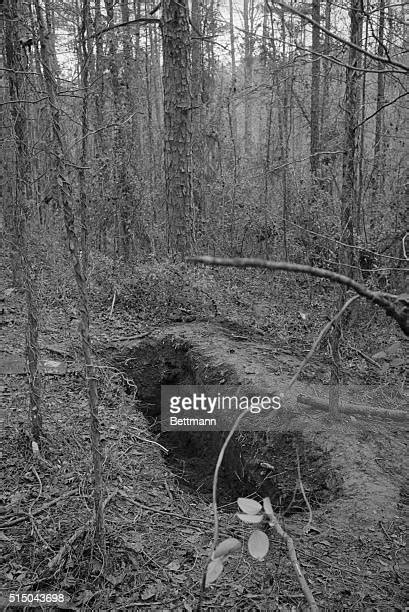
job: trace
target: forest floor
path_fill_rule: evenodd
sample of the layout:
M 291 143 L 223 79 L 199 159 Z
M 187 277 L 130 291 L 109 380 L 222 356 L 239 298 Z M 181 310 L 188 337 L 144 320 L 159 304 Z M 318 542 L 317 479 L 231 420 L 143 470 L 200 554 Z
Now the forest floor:
M 238 280 L 229 287 L 228 313 L 223 311 L 224 296 L 219 296 L 214 310 L 207 299 L 194 311 L 198 293 L 216 294 L 200 277 L 191 300 L 173 286 L 168 291 L 179 296 L 178 302 L 158 297 L 149 302 L 139 278 L 135 283 L 92 294 L 92 336 L 99 355 L 99 398 L 105 462 L 107 565 L 102 567 L 99 551 L 94 549 L 91 524 L 93 496 L 87 404 L 76 323 L 69 290 L 57 300 L 50 299 L 53 290 L 47 287 L 41 321 L 41 345 L 44 364 L 42 460 L 33 460 L 27 422 L 27 381 L 24 368 L 25 307 L 23 294 L 12 288 L 6 265 L 0 281 L 0 296 L 4 296 L 0 365 L 2 489 L 1 493 L 2 607 L 7 607 L 6 593 L 65 593 L 66 600 L 46 609 L 95 610 L 196 610 L 203 571 L 213 535 L 209 488 L 214 463 L 206 467 L 170 443 L 170 454 L 163 451 L 166 442 L 138 408 L 145 408 L 128 370 L 111 364 L 142 349 L 157 351 L 165 338 L 186 342 L 197 365 L 218 373 L 221 384 L 240 380 L 263 388 L 285 384 L 303 359 L 325 318 L 331 295 L 311 296 L 309 286 L 299 286 L 300 300 L 294 305 L 294 285 L 273 296 L 242 295 L 237 306 Z M 283 525 L 293 538 L 305 576 L 321 610 L 404 610 L 408 602 L 404 590 L 409 578 L 408 563 L 404 555 L 408 514 L 408 482 L 407 423 L 348 416 L 333 424 L 324 412 L 309 411 L 288 435 L 266 437 L 263 449 L 251 447 L 247 452 L 287 474 L 274 483 L 284 494 L 275 500 L 275 508 Z M 345 399 L 371 406 L 409 409 L 404 381 L 406 341 L 394 326 L 369 318 L 355 322 L 359 333 L 347 337 L 344 358 L 346 376 Z M 203 610 L 303 610 L 304 600 L 280 538 L 269 533 L 271 549 L 263 562 L 252 561 L 245 548 L 231 557 L 220 579 L 205 592 Z M 322 348 L 303 373 L 288 401 L 293 404 L 298 393 L 326 399 L 330 358 Z M 225 489 L 220 514 L 220 536 L 234 536 L 245 542 L 251 530 L 239 522 L 234 512 L 235 495 Z M 300 454 L 299 467 L 313 511 L 312 529 L 304 533 L 309 516 L 297 497 L 299 507 L 285 513 L 297 475 L 296 447 Z

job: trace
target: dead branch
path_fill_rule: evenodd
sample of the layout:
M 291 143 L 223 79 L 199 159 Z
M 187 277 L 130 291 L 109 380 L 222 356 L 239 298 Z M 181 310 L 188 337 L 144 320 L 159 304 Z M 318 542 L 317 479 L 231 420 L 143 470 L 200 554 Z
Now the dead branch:
M 13 526 L 25 520 L 31 516 L 36 516 L 44 511 L 53 505 L 73 495 L 77 492 L 77 489 L 68 491 L 59 497 L 52 500 L 48 502 L 34 512 L 25 514 L 8 522 L 1 525 L 2 529 Z
M 313 595 L 303 575 L 296 553 L 292 538 L 283 530 L 276 517 L 271 506 L 271 502 L 269 498 L 265 498 L 263 502 L 264 509 L 268 519 L 269 524 L 285 542 L 287 547 L 288 556 L 295 571 L 297 579 L 301 587 L 311 612 L 318 612 L 318 608 Z
M 380 62 L 399 69 L 399 72 L 406 73 L 409 71 L 409 67 L 401 62 L 398 62 L 389 58 L 374 54 L 358 45 L 355 44 L 347 39 L 340 36 L 329 30 L 322 25 L 318 23 L 306 14 L 280 0 L 276 0 L 275 4 L 277 4 L 285 10 L 290 12 L 300 17 L 312 25 L 317 27 L 326 34 L 339 42 L 355 49 L 364 55 L 378 62 Z
M 379 408 L 374 408 L 363 405 L 358 405 L 348 404 L 340 407 L 340 412 L 346 414 L 352 414 L 350 415 L 358 414 L 369 417 L 390 418 L 390 419 L 400 421 L 405 420 L 409 420 L 409 411 Z M 326 400 L 322 400 L 317 398 L 311 398 L 300 394 L 297 398 L 298 402 L 312 407 L 313 408 L 318 410 L 329 411 L 329 406 Z
M 351 278 L 333 271 L 314 267 L 307 265 L 288 262 L 277 262 L 254 258 L 223 258 L 207 256 L 194 256 L 187 258 L 187 261 L 194 263 L 201 263 L 205 265 L 230 266 L 233 267 L 252 267 L 265 268 L 273 270 L 307 274 L 332 281 L 346 286 L 353 290 L 359 295 L 374 303 L 385 311 L 387 315 L 394 319 L 406 336 L 409 336 L 409 294 L 394 295 L 372 290 Z
M 90 523 L 88 522 L 79 527 L 71 536 L 66 542 L 60 549 L 58 553 L 49 561 L 48 565 L 48 569 L 51 570 L 55 568 L 61 561 L 65 555 L 72 544 L 83 535 L 83 534 L 90 525 Z

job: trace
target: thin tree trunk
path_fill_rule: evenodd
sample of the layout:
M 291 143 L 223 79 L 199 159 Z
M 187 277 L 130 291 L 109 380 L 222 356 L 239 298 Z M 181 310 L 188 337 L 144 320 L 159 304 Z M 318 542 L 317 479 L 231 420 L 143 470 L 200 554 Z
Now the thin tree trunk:
M 320 52 L 320 31 L 319 27 L 320 21 L 320 0 L 312 0 L 312 11 L 311 15 L 313 20 L 319 25 L 312 25 L 312 41 L 311 76 L 310 115 L 311 119 L 310 130 L 310 160 L 312 179 L 316 176 L 319 169 L 320 162 L 318 154 L 320 145 L 320 79 L 321 61 L 319 56 L 315 54 Z
M 355 223 L 357 235 L 360 236 L 362 228 L 365 230 L 365 225 L 363 209 L 364 177 L 365 143 L 365 134 L 366 124 L 365 120 L 366 112 L 366 89 L 367 75 L 363 71 L 362 78 L 361 114 L 360 119 L 361 125 L 359 129 L 359 142 L 360 152 L 358 161 L 357 193 Z M 368 13 L 365 22 L 364 48 L 366 51 L 368 47 L 369 27 L 369 23 L 370 17 Z M 367 66 L 367 57 L 364 55 L 363 62 L 363 69 L 365 70 Z
M 201 136 L 201 119 L 202 115 L 201 111 L 202 107 L 201 100 L 201 86 L 203 77 L 202 72 L 202 43 L 200 39 L 201 23 L 200 3 L 199 0 L 192 0 L 191 7 L 192 43 L 192 131 L 193 178 L 194 210 L 195 224 L 198 230 L 200 229 L 203 216 L 203 201 L 204 197 L 202 191 L 204 157 L 203 144 Z
M 80 21 L 79 42 L 80 78 L 83 98 L 82 99 L 81 122 L 81 149 L 79 169 L 79 195 L 81 227 L 80 237 L 81 247 L 81 258 L 84 274 L 86 277 L 88 264 L 88 197 L 86 189 L 86 167 L 88 163 L 88 134 L 89 130 L 88 109 L 89 83 L 91 53 L 89 37 L 90 17 L 90 5 L 89 0 L 82 0 Z
M 15 142 L 15 181 L 13 235 L 15 241 L 13 249 L 17 255 L 17 261 L 21 271 L 26 300 L 27 312 L 26 339 L 26 357 L 28 369 L 29 393 L 29 415 L 33 440 L 39 445 L 42 428 L 41 402 L 42 390 L 42 379 L 39 367 L 39 304 L 37 274 L 38 266 L 33 259 L 35 250 L 29 236 L 31 219 L 33 211 L 30 203 L 31 167 L 29 155 L 27 109 L 25 100 L 28 96 L 27 87 L 27 76 L 24 72 L 29 70 L 28 60 L 21 44 L 21 34 L 19 24 L 24 11 L 21 0 L 5 0 L 5 57 L 8 70 L 9 89 L 11 104 L 12 129 Z
M 231 65 L 231 92 L 229 97 L 232 128 L 232 138 L 237 148 L 237 117 L 234 96 L 237 85 L 237 76 L 236 61 L 235 44 L 234 21 L 233 0 L 229 0 L 229 25 L 230 43 Z
M 287 231 L 288 209 L 288 174 L 287 170 L 288 154 L 288 80 L 289 76 L 286 70 L 281 83 L 280 104 L 278 121 L 280 144 L 281 162 L 283 166 L 281 173 L 282 179 L 282 192 L 283 196 L 282 215 L 283 243 L 284 261 L 288 259 Z M 286 29 L 284 15 L 282 13 L 281 24 L 281 34 L 283 50 L 283 57 L 286 58 L 287 52 Z
M 356 48 L 350 46 L 348 65 L 346 72 L 346 84 L 344 100 L 345 118 L 344 152 L 343 157 L 343 178 L 341 194 L 341 242 L 344 244 L 339 246 L 339 267 L 340 273 L 349 276 L 353 276 L 353 263 L 354 227 L 353 222 L 356 193 L 357 167 L 356 163 L 359 108 L 360 99 L 359 92 L 359 75 L 360 55 Z M 339 350 L 342 333 L 341 324 L 336 324 L 330 339 L 333 361 L 331 371 L 330 393 L 329 398 L 330 412 L 334 416 L 339 414 L 339 384 L 342 378 Z M 362 25 L 361 0 L 351 0 L 350 13 L 350 41 L 356 45 L 361 45 Z M 342 307 L 346 297 L 345 286 L 340 286 L 338 300 L 338 309 Z
M 375 181 L 374 181 L 376 189 L 381 189 L 384 181 L 383 153 L 384 147 L 384 139 L 383 135 L 384 127 L 384 115 L 383 106 L 385 103 L 385 73 L 384 75 L 385 65 L 380 60 L 378 63 L 377 86 L 376 111 L 375 124 L 374 159 L 374 168 L 373 172 Z M 385 0 L 379 0 L 379 15 L 378 38 L 378 45 L 377 54 L 381 57 L 385 55 L 384 39 L 385 21 Z
M 322 59 L 323 70 L 322 91 L 321 114 L 321 126 L 320 130 L 321 138 L 321 143 L 323 147 L 327 146 L 323 137 L 324 132 L 327 128 L 327 124 L 328 116 L 330 91 L 329 78 L 331 66 L 331 62 L 327 59 Z M 331 0 L 326 0 L 325 5 L 325 28 L 329 31 L 331 28 Z M 324 33 L 323 51 L 323 55 L 328 56 L 330 51 L 330 36 L 326 33 Z
M 251 101 L 251 91 L 253 83 L 253 23 L 254 19 L 253 12 L 253 0 L 244 0 L 244 8 L 243 12 L 244 20 L 244 102 L 244 148 L 246 157 L 250 156 L 253 150 L 252 141 L 252 117 L 253 117 Z
M 73 264 L 73 269 L 78 291 L 78 306 L 80 318 L 80 324 L 79 328 L 81 339 L 88 391 L 91 441 L 94 475 L 95 542 L 99 546 L 105 561 L 106 553 L 103 498 L 102 448 L 99 427 L 96 371 L 93 362 L 89 330 L 88 288 L 81 264 L 79 241 L 75 229 L 74 211 L 75 205 L 71 182 L 69 175 L 70 161 L 62 127 L 60 104 L 58 94 L 58 87 L 53 70 L 50 53 L 48 32 L 44 20 L 43 10 L 39 0 L 34 0 L 38 25 L 42 64 L 44 68 L 44 81 L 51 109 L 54 150 L 56 161 L 57 186 L 62 204 L 68 245 Z

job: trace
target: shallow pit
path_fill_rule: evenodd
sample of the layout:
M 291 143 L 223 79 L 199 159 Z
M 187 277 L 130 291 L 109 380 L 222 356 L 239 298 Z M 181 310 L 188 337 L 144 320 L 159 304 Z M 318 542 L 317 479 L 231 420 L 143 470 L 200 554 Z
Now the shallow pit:
M 213 363 L 187 342 L 174 337 L 167 337 L 161 340 L 148 340 L 131 347 L 127 347 L 114 355 L 115 364 L 138 389 L 139 407 L 150 421 L 153 433 L 157 440 L 170 451 L 164 458 L 168 466 L 177 479 L 180 487 L 199 496 L 207 502 L 211 502 L 213 474 L 219 452 L 227 433 L 193 432 L 161 432 L 159 423 L 160 413 L 160 390 L 162 384 L 217 384 L 236 385 L 241 383 L 233 366 L 220 361 Z M 340 496 L 342 485 L 341 475 L 331 466 L 330 454 L 303 437 L 301 431 L 281 432 L 239 432 L 234 435 L 226 452 L 218 482 L 218 505 L 227 510 L 236 511 L 236 497 L 251 495 L 256 498 L 271 497 L 273 508 L 278 512 L 289 514 L 306 511 L 307 506 L 298 483 L 298 472 L 312 510 Z

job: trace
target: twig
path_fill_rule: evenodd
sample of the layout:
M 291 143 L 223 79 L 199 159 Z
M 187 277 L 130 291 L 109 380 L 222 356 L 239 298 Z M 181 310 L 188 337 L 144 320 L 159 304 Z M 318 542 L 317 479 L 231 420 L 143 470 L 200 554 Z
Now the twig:
M 355 352 L 362 356 L 367 362 L 380 369 L 382 369 L 382 366 L 371 358 L 358 348 L 354 347 L 348 343 L 348 347 Z
M 152 444 L 156 445 L 160 448 L 166 453 L 169 453 L 169 450 L 159 443 L 153 440 L 152 440 L 133 434 L 134 437 L 139 440 Z M 129 427 L 129 429 L 136 429 L 133 427 Z
M 168 512 L 146 505 L 139 501 L 132 498 L 124 491 L 118 489 L 118 494 L 125 498 L 129 502 L 147 511 L 157 513 L 162 515 L 169 516 L 191 522 L 198 522 L 208 524 L 212 524 L 212 521 L 205 519 L 196 518 L 185 516 L 180 515 L 172 512 Z
M 118 493 L 118 489 L 114 489 L 106 498 L 103 503 L 103 505 L 104 511 L 107 505 Z
M 42 492 L 42 482 L 39 476 L 35 467 L 33 465 L 31 468 L 39 483 L 39 491 L 36 498 L 32 503 L 29 510 L 29 514 L 32 514 L 32 510 L 34 506 L 37 502 L 41 496 Z
M 67 541 L 60 549 L 58 553 L 49 561 L 48 565 L 48 569 L 51 570 L 57 565 L 59 564 L 71 545 L 83 534 L 90 525 L 89 521 L 78 528 L 71 536 Z
M 313 595 L 304 577 L 296 554 L 292 538 L 284 531 L 276 518 L 272 508 L 270 498 L 265 498 L 263 502 L 265 512 L 267 516 L 270 526 L 273 527 L 278 534 L 286 543 L 289 558 L 295 571 L 297 579 L 301 587 L 311 612 L 318 612 L 318 608 Z
M 77 491 L 76 489 L 67 492 L 59 497 L 52 500 L 48 502 L 38 509 L 31 514 L 31 516 L 35 516 L 41 513 L 45 510 L 59 502 L 75 494 Z M 30 517 L 30 513 L 25 513 L 24 515 L 14 519 L 0 526 L 0 530 L 6 528 L 16 525 Z
M 62 559 L 67 552 L 70 546 L 78 539 L 79 539 L 89 526 L 91 526 L 91 521 L 87 521 L 84 525 L 80 526 L 71 536 L 66 543 L 62 546 L 57 554 L 49 561 L 48 565 L 48 569 L 52 569 L 61 562 Z M 116 488 L 106 498 L 103 503 L 104 511 L 106 506 L 118 492 Z
M 304 500 L 307 506 L 309 513 L 309 519 L 307 524 L 303 531 L 306 535 L 309 531 L 312 523 L 312 510 L 310 504 L 306 495 L 304 487 L 302 482 L 300 464 L 298 449 L 296 447 L 297 468 L 298 480 L 298 484 L 302 494 Z
M 151 331 L 144 332 L 139 334 L 135 334 L 130 336 L 115 338 L 112 340 L 115 342 L 123 342 L 138 339 L 140 339 L 150 335 L 152 333 L 152 329 Z
M 153 24 L 160 24 L 161 20 L 157 18 L 140 17 L 128 21 L 115 24 L 102 29 L 87 37 L 85 41 L 98 37 L 104 33 L 111 31 L 118 28 L 136 24 L 138 23 Z
M 112 317 L 113 311 L 115 305 L 116 297 L 117 293 L 115 289 L 113 297 L 109 314 L 109 319 L 113 318 Z
M 300 365 L 292 378 L 289 383 L 284 390 L 283 395 L 285 396 L 291 388 L 296 381 L 301 372 L 312 357 L 318 347 L 318 346 L 323 338 L 329 331 L 335 323 L 342 315 L 345 311 L 353 302 L 360 297 L 356 295 L 349 299 L 342 307 L 327 324 L 323 327 L 318 336 L 314 342 L 309 352 Z
M 276 0 L 276 3 L 284 9 L 297 15 L 311 24 L 319 28 L 323 32 L 332 38 L 350 47 L 355 49 L 360 53 L 378 62 L 382 62 L 394 67 L 399 68 L 399 72 L 408 73 L 409 67 L 401 62 L 397 62 L 386 57 L 374 54 L 349 40 L 331 31 L 314 20 L 303 12 L 285 3 L 280 0 Z
M 211 560 L 214 551 L 217 545 L 217 541 L 219 536 L 219 519 L 217 509 L 217 490 L 218 476 L 225 452 L 228 445 L 242 418 L 247 414 L 247 411 L 243 411 L 235 421 L 232 428 L 226 438 L 219 453 L 213 477 L 212 503 L 214 531 L 212 547 L 209 556 L 209 561 Z M 202 601 L 205 589 L 207 565 L 203 573 L 201 588 L 197 610 L 199 612 L 202 608 Z

